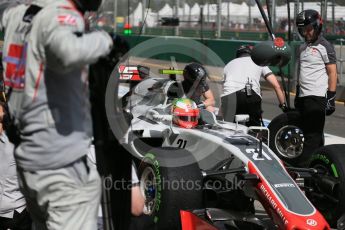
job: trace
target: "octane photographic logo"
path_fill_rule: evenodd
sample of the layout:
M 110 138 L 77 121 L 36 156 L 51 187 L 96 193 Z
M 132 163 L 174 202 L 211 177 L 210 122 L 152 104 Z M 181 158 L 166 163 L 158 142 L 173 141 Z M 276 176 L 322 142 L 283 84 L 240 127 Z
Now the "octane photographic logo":
M 143 134 L 163 134 L 162 130 L 169 128 L 169 124 L 160 131 L 150 130 L 156 123 L 145 118 L 150 107 L 160 104 L 162 94 L 158 91 L 154 91 L 156 86 L 153 78 L 169 79 L 169 75 L 165 75 L 161 74 L 162 69 L 166 69 L 183 70 L 186 64 L 193 62 L 201 63 L 207 70 L 209 77 L 208 82 L 211 89 L 216 98 L 219 98 L 222 91 L 223 69 L 225 65 L 221 58 L 209 48 L 200 42 L 190 39 L 167 37 L 160 37 L 147 40 L 140 43 L 123 56 L 113 71 L 109 79 L 106 94 L 106 108 L 107 116 L 112 132 L 118 140 L 133 156 L 141 158 L 146 153 L 154 147 L 137 138 Z M 191 164 L 191 160 L 188 158 L 175 156 L 161 162 L 165 166 L 176 167 Z M 140 116 L 141 121 L 149 122 L 136 132 L 132 131 L 140 125 L 130 122 Z M 198 152 L 198 161 L 214 152 L 213 151 L 208 152 Z M 137 74 L 141 67 L 148 67 L 143 78 Z M 183 81 L 182 71 L 180 75 L 176 75 L 178 81 Z M 193 145 L 198 145 L 199 140 L 193 140 Z M 220 101 L 216 100 L 216 107 L 220 107 Z M 142 151 L 138 151 L 133 146 L 139 147 Z M 231 108 L 235 108 L 236 99 L 234 99 L 234 106 Z M 134 87 L 136 92 L 131 91 Z

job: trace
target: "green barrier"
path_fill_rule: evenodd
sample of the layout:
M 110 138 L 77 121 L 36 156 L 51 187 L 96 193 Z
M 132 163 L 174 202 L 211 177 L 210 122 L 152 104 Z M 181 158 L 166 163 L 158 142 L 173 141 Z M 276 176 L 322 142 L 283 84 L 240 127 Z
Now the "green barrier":
M 221 39 L 230 40 L 245 40 L 262 41 L 270 39 L 269 33 L 265 32 L 255 32 L 237 31 L 238 32 L 231 31 L 221 31 Z M 216 30 L 205 29 L 201 30 L 198 26 L 196 29 L 185 28 L 181 27 L 179 29 L 179 36 L 184 37 L 192 37 L 196 39 L 202 39 L 200 38 L 209 39 L 216 39 Z M 175 36 L 175 27 L 166 26 L 164 27 L 154 27 L 156 28 L 148 27 L 145 28 L 145 35 L 158 36 Z M 141 27 L 132 27 L 133 35 L 139 35 L 140 33 Z M 276 33 L 276 36 L 282 37 L 287 41 L 287 33 Z M 123 28 L 119 28 L 118 32 L 123 35 Z
M 225 64 L 235 58 L 236 50 L 242 45 L 246 44 L 250 45 L 254 45 L 260 42 L 260 41 L 233 40 L 213 39 L 193 39 L 202 43 L 213 51 L 222 59 Z M 196 61 L 191 57 L 195 57 L 196 54 L 192 50 L 189 56 L 182 55 L 177 53 L 169 53 L 161 54 L 154 56 L 149 55 L 151 54 L 141 54 L 141 57 L 146 58 L 151 58 L 161 60 L 170 61 L 172 56 L 174 56 L 175 60 L 179 62 L 187 62 L 185 63 Z M 155 38 L 162 39 L 162 41 L 170 39 L 183 39 L 178 37 L 160 37 L 143 35 L 141 36 L 137 36 L 136 35 L 125 37 L 129 43 L 131 48 L 149 39 Z M 283 72 L 287 77 L 291 77 L 294 75 L 295 59 L 295 54 L 300 42 L 291 42 L 290 44 L 292 51 L 292 58 L 287 66 L 282 68 Z M 198 57 L 199 60 L 206 60 L 202 63 L 206 65 L 213 64 L 207 62 L 207 58 L 202 59 L 202 58 Z M 272 71 L 277 74 L 279 72 L 279 68 L 275 67 L 271 67 Z M 178 47 L 175 49 L 178 50 Z

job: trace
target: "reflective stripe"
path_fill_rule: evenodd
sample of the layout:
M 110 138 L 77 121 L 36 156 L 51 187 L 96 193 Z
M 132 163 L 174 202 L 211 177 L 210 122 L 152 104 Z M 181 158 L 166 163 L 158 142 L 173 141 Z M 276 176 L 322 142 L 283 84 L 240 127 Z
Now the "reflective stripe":
M 40 64 L 39 74 L 38 72 L 38 77 L 35 84 L 35 89 L 33 98 L 33 102 L 34 102 L 37 96 L 39 86 L 42 75 L 43 67 L 43 63 Z

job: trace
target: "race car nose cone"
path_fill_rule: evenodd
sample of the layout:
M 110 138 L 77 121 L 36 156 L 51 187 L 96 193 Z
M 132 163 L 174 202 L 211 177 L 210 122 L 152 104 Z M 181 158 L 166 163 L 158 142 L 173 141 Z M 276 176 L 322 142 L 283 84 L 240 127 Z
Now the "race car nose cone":
M 291 50 L 290 46 L 287 43 L 286 44 L 282 38 L 276 38 L 275 41 L 268 41 L 262 42 L 256 45 L 252 51 L 251 56 L 251 57 L 254 62 L 255 63 L 260 66 L 276 66 L 281 67 L 285 65 L 290 61 L 291 57 Z

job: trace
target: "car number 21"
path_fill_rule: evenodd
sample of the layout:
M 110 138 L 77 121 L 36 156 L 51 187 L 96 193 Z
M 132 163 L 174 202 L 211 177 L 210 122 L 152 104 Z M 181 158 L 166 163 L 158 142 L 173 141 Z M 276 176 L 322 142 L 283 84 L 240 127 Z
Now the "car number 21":
M 184 149 L 186 147 L 187 141 L 188 140 L 178 139 L 177 142 L 178 148 L 180 148 Z
M 262 150 L 262 154 L 260 157 L 260 155 L 256 149 L 246 149 L 246 151 L 248 154 L 252 154 L 252 159 L 256 161 L 263 160 L 272 160 L 272 159 L 268 154 L 263 151 Z

